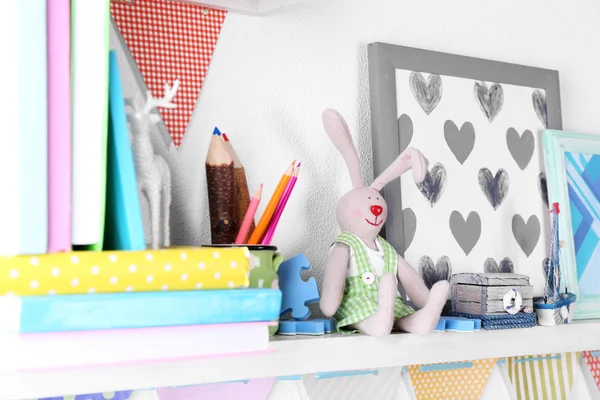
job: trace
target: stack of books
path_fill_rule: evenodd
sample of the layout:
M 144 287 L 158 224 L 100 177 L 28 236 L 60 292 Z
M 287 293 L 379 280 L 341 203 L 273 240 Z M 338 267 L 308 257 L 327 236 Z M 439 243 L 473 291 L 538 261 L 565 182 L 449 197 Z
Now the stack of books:
M 281 305 L 281 291 L 272 289 L 248 289 L 251 259 L 247 248 L 236 248 L 178 248 L 151 251 L 75 252 L 48 255 L 0 257 L 0 355 L 0 370 L 39 369 L 134 362 L 264 352 L 269 350 L 269 326 L 278 318 Z
M 15 99 L 1 114 L 8 134 L 0 155 L 0 177 L 5 195 L 0 196 L 0 367 L 0 371 L 33 370 L 263 352 L 269 351 L 269 327 L 279 318 L 281 291 L 274 289 L 248 288 L 253 259 L 247 247 L 186 247 L 147 251 L 123 96 L 116 57 L 108 48 L 109 0 L 8 0 L 0 25 L 12 34 L 7 37 L 5 60 L 11 74 L 8 90 Z

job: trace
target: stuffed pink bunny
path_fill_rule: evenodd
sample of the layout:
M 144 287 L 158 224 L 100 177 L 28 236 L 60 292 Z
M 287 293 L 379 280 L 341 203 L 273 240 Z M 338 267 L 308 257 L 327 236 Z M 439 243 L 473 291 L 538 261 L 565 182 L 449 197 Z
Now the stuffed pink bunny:
M 320 307 L 326 316 L 335 316 L 339 328 L 351 328 L 372 336 L 385 336 L 395 329 L 426 336 L 434 330 L 448 297 L 450 288 L 448 280 L 437 282 L 429 291 L 417 272 L 378 234 L 387 218 L 387 205 L 380 191 L 387 183 L 411 169 L 416 183 L 422 182 L 427 171 L 428 161 L 418 150 L 411 148 L 406 150 L 369 186 L 365 186 L 362 179 L 357 153 L 347 126 L 343 118 L 335 110 L 326 110 L 323 114 L 323 122 L 328 136 L 342 155 L 350 172 L 353 188 L 339 200 L 336 210 L 338 223 L 342 232 L 336 239 L 328 258 L 324 276 Z M 415 311 L 404 303 L 397 289 L 398 279 L 412 301 L 420 310 Z

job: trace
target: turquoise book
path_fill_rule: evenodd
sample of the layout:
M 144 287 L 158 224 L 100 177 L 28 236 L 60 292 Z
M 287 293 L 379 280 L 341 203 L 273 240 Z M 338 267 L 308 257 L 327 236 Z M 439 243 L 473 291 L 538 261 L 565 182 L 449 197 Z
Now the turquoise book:
M 281 307 L 282 293 L 276 289 L 245 289 L 178 291 L 110 293 L 71 295 L 24 296 L 0 296 L 0 308 L 12 317 L 0 320 L 0 331 L 15 333 L 35 333 L 159 327 L 257 322 L 270 322 L 278 319 Z
M 109 115 L 107 153 L 107 168 L 106 207 L 104 237 L 104 250 L 142 250 L 146 249 L 143 222 L 136 180 L 136 174 L 125 108 L 125 104 L 119 72 L 116 53 L 112 50 L 109 55 Z

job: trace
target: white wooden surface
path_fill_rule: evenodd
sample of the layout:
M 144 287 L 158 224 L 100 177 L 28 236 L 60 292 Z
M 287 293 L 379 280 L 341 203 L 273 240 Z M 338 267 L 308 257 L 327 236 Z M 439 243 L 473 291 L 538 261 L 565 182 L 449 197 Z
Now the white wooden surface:
M 268 13 L 287 7 L 317 0 L 171 0 L 173 1 L 177 1 L 197 4 L 212 8 L 223 9 L 232 12 L 250 15 L 260 15 Z
M 406 334 L 396 334 L 380 339 L 363 336 L 330 335 L 317 337 L 276 337 L 272 344 L 276 352 L 263 355 L 195 360 L 160 362 L 104 367 L 94 367 L 55 371 L 0 373 L 0 384 L 2 399 L 22 399 L 134 389 L 146 389 L 169 386 L 177 386 L 265 377 L 295 375 L 311 373 L 411 365 L 424 363 L 447 362 L 475 359 L 561 352 L 592 350 L 600 349 L 600 321 L 595 320 L 557 327 L 538 327 L 527 329 L 476 332 L 468 333 L 438 333 L 423 337 Z

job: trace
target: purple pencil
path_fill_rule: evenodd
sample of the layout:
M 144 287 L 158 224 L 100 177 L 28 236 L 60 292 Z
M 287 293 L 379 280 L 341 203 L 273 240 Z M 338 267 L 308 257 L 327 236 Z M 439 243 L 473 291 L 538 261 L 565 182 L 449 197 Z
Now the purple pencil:
M 280 218 L 284 210 L 298 178 L 301 161 L 294 170 L 291 175 L 290 180 L 282 196 L 280 201 L 277 206 L 273 216 L 267 228 L 267 230 L 262 241 L 262 245 L 270 245 L 271 243 Z

